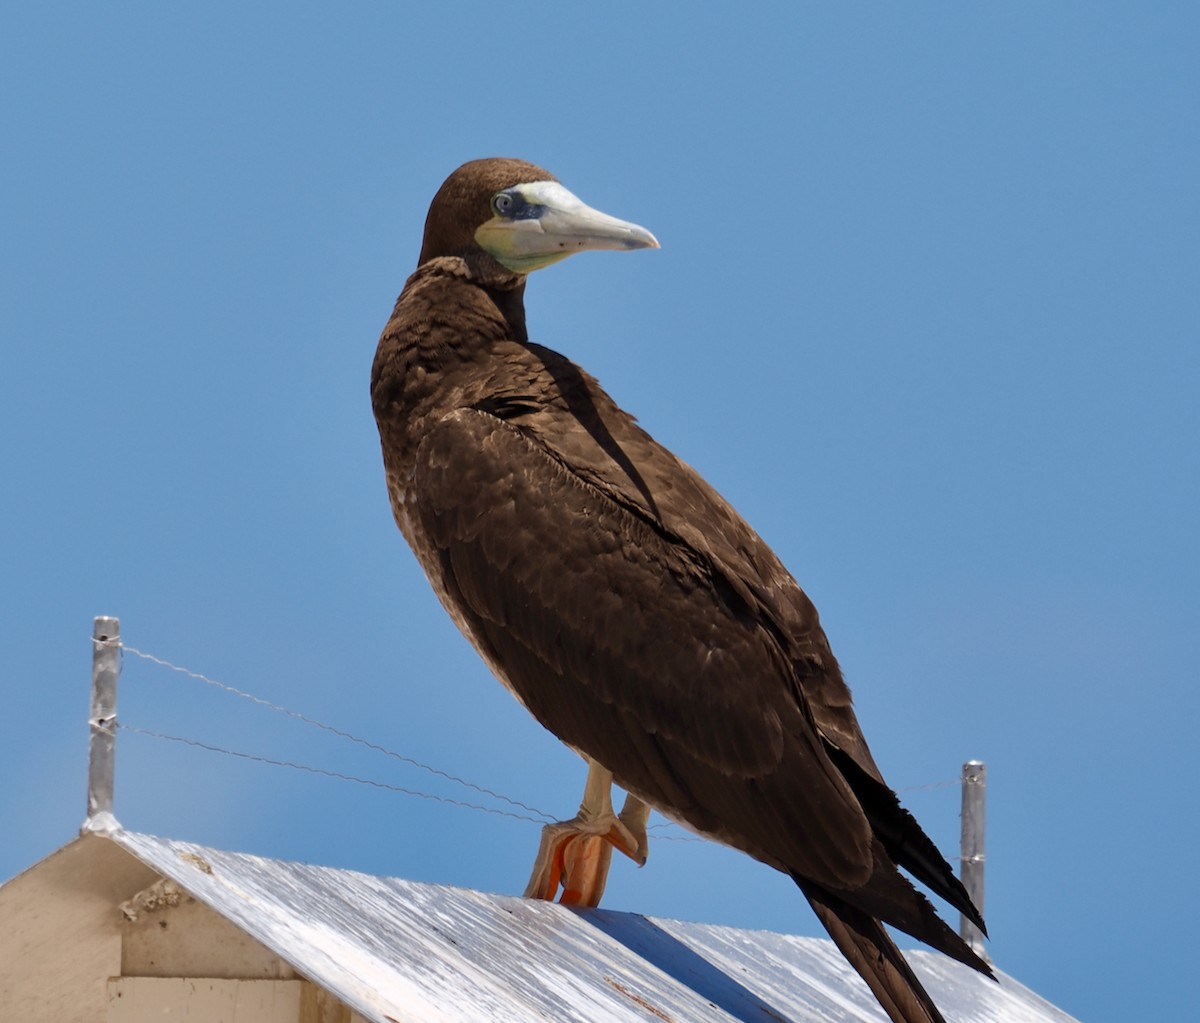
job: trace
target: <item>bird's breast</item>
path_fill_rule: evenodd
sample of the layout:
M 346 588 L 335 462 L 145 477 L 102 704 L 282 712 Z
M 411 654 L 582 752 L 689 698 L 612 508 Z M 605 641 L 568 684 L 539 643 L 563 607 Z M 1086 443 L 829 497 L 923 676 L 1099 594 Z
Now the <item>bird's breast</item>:
M 468 640 L 492 672 L 511 693 L 525 706 L 525 701 L 508 678 L 503 665 L 499 663 L 463 607 L 459 594 L 452 586 L 445 569 L 440 548 L 435 544 L 421 525 L 416 506 L 418 499 L 411 467 L 406 474 L 387 472 L 387 482 L 390 501 L 397 526 L 409 545 L 439 601 L 458 629 Z

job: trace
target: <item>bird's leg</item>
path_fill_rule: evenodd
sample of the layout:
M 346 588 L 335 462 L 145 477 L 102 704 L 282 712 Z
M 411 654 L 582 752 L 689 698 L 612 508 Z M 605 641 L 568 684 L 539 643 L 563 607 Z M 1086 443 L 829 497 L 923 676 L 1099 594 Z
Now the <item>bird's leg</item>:
M 619 816 L 614 813 L 611 800 L 612 773 L 590 758 L 583 800 L 578 813 L 573 819 L 546 825 L 543 829 L 538 853 L 524 897 L 553 900 L 561 884 L 563 891 L 560 902 L 595 907 L 603 895 L 613 847 L 643 865 L 648 855 L 646 824 L 649 813 L 648 805 L 633 795 L 628 795 Z

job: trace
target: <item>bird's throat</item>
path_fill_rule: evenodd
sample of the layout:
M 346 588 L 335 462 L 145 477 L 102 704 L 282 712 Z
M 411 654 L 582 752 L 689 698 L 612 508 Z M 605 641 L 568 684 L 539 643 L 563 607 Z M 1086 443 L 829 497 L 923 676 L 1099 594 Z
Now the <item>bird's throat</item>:
M 511 341 L 528 342 L 528 335 L 526 326 L 524 302 L 525 279 L 521 278 L 519 283 L 508 289 L 484 287 L 484 288 L 509 327 Z

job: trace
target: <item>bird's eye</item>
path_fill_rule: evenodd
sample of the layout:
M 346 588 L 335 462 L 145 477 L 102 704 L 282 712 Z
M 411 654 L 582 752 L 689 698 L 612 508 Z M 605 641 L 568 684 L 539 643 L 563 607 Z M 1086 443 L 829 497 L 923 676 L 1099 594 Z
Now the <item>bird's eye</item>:
M 508 216 L 512 214 L 515 208 L 516 204 L 514 197 L 509 192 L 500 192 L 493 197 L 492 202 L 493 211 L 500 216 Z

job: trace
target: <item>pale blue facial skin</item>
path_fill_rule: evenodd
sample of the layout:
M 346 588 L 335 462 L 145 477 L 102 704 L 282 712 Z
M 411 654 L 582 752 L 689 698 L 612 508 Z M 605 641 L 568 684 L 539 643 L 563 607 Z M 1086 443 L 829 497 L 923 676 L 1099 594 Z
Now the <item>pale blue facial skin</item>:
M 475 239 L 482 248 L 508 269 L 524 274 L 559 261 L 577 252 L 588 250 L 626 250 L 660 247 L 653 234 L 639 226 L 610 216 L 588 206 L 558 182 L 544 181 L 518 185 L 497 194 L 492 201 L 493 217 L 476 230 Z

